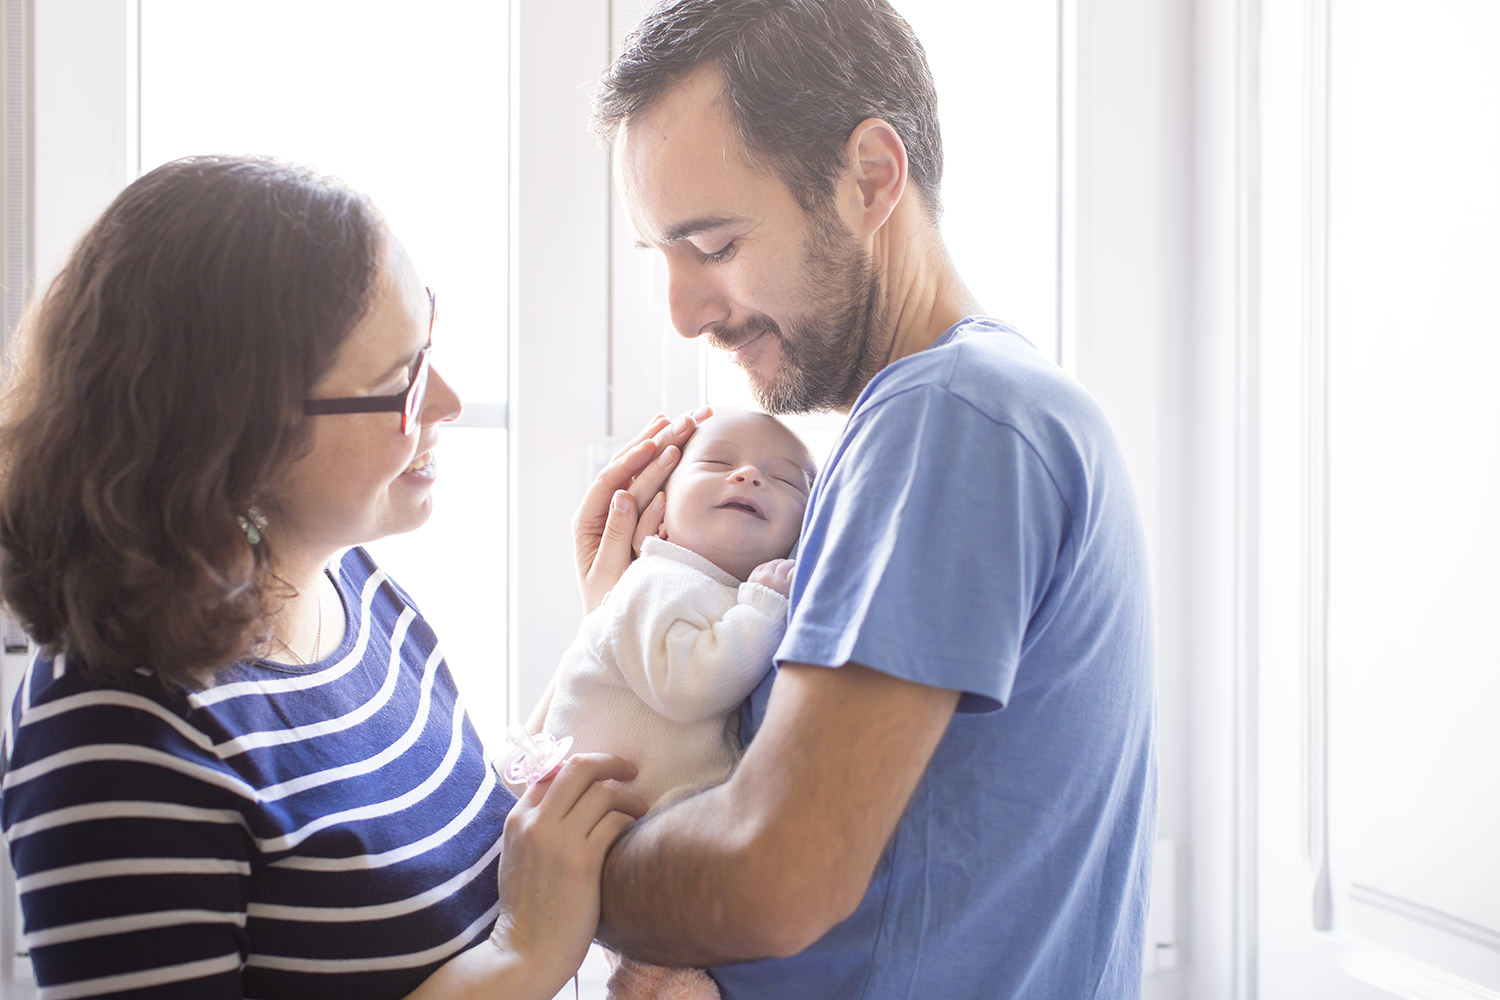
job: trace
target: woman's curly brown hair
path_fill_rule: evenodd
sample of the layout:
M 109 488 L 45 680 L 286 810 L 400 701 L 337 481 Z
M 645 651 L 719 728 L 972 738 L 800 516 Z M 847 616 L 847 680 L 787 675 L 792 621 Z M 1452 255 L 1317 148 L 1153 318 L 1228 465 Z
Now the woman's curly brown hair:
M 384 224 L 368 200 L 335 180 L 270 160 L 199 156 L 165 164 L 127 187 L 78 243 L 66 265 L 22 321 L 0 416 L 0 587 L 5 601 L 37 642 L 101 677 L 148 669 L 164 679 L 188 681 L 247 654 L 266 631 L 265 620 L 286 592 L 271 570 L 274 532 L 252 547 L 238 520 L 254 505 L 275 516 L 268 484 L 308 446 L 302 403 L 369 306 L 386 239 Z

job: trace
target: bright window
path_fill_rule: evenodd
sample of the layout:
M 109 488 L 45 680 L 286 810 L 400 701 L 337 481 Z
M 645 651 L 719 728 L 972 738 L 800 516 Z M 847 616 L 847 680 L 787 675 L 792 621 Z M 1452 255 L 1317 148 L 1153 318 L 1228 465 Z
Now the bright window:
M 413 594 L 438 631 L 475 723 L 493 747 L 506 719 L 506 563 L 507 209 L 508 8 L 506 4 L 424 4 L 418 17 L 408 2 L 372 0 L 356 5 L 266 0 L 254 5 L 203 3 L 199 0 L 140 0 L 140 170 L 185 154 L 254 152 L 298 162 L 341 176 L 373 198 L 439 298 L 434 363 L 465 400 L 466 416 L 445 432 L 438 453 L 440 476 L 433 519 L 421 530 L 370 546 L 380 563 Z

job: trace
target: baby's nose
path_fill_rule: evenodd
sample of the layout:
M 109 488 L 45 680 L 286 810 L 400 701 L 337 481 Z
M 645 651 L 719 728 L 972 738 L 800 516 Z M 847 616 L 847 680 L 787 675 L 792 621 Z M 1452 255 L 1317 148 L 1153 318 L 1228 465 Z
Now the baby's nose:
M 760 471 L 753 465 L 747 464 L 734 469 L 730 474 L 731 482 L 742 483 L 748 482 L 758 487 L 764 484 Z

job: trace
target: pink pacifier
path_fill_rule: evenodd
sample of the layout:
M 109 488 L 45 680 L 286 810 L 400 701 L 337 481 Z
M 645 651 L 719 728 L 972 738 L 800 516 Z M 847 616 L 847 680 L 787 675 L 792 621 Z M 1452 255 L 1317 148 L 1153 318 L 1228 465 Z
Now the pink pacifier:
M 521 725 L 513 725 L 507 731 L 507 737 L 516 749 L 506 763 L 503 774 L 506 781 L 514 785 L 532 785 L 551 774 L 566 757 L 574 739 L 569 736 L 557 738 L 545 733 L 530 734 Z

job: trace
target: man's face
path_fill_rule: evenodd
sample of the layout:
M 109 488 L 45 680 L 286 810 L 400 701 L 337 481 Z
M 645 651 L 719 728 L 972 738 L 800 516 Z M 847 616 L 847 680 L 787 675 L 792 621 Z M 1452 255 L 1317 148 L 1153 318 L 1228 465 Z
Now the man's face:
M 684 338 L 704 335 L 746 371 L 759 404 L 772 413 L 849 408 L 865 384 L 884 364 L 889 337 L 879 312 L 879 283 L 868 253 L 858 244 L 833 205 L 809 215 L 779 176 L 747 162 L 726 110 L 719 103 L 719 72 L 708 67 L 688 76 L 622 129 L 615 143 L 615 165 L 624 207 L 642 246 L 659 248 L 667 261 L 669 306 L 673 325 Z

